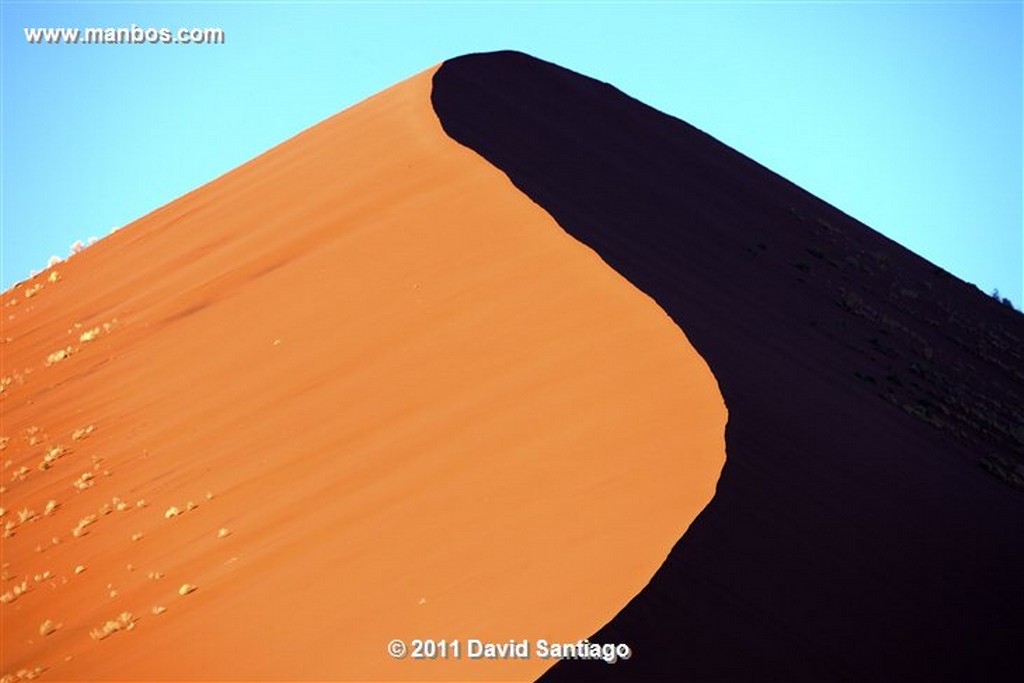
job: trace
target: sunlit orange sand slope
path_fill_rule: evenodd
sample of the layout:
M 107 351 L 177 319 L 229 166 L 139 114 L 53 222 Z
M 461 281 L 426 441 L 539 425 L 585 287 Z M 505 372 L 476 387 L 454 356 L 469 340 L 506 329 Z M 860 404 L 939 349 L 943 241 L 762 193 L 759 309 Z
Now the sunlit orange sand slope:
M 444 135 L 430 106 L 431 73 L 425 73 L 345 111 L 3 295 L 3 673 L 55 679 L 529 679 L 542 673 L 553 661 L 395 661 L 385 650 L 391 638 L 576 641 L 598 630 L 642 588 L 713 493 L 724 458 L 725 407 L 709 369 L 662 310 L 561 229 L 494 168 Z

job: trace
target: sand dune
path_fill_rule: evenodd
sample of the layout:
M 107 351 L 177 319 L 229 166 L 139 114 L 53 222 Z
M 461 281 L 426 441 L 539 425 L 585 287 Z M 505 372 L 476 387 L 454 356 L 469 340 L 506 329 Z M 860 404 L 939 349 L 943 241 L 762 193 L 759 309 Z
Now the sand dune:
M 54 680 L 502 680 L 535 678 L 551 661 L 398 661 L 384 650 L 391 638 L 580 639 L 599 629 L 641 590 L 712 495 L 724 460 L 725 406 L 709 368 L 661 308 L 564 231 L 493 166 L 445 136 L 430 105 L 431 71 L 347 110 L 3 294 L 3 523 L 2 673 Z
M 1012 655 L 1024 639 L 1024 542 L 1024 317 L 684 122 L 652 109 L 601 82 L 516 52 L 469 55 L 446 62 L 436 74 L 432 102 L 447 133 L 500 168 L 567 231 L 659 303 L 707 360 L 728 405 L 727 461 L 713 501 L 686 532 L 652 582 L 593 639 L 632 642 L 642 654 L 611 667 L 591 662 L 560 662 L 543 680 L 854 681 L 1020 680 L 1020 667 Z

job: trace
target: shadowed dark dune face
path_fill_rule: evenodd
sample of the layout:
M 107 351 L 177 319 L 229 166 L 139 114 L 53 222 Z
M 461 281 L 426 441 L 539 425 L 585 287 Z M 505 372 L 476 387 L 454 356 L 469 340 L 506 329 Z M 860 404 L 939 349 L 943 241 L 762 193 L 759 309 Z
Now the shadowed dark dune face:
M 682 537 L 650 584 L 590 640 L 630 643 L 635 656 L 614 665 L 564 661 L 550 670 L 543 680 L 993 680 L 1019 677 L 1017 650 L 1024 637 L 1024 492 L 1019 488 L 1024 436 L 1024 318 L 701 132 L 604 84 L 518 53 L 494 53 L 449 60 L 434 76 L 433 104 L 445 131 L 504 171 L 514 184 L 666 311 L 704 356 L 720 384 L 730 415 L 726 436 L 728 460 L 714 499 Z

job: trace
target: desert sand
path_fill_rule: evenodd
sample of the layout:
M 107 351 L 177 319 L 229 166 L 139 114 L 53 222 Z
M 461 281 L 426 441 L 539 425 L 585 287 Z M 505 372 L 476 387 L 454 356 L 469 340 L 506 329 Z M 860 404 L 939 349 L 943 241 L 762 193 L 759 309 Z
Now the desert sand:
M 728 406 L 727 459 L 713 500 L 684 534 L 652 581 L 592 639 L 634 643 L 638 655 L 616 665 L 564 660 L 545 673 L 543 681 L 963 681 L 1021 680 L 1018 647 L 1024 640 L 1024 542 L 1024 316 L 692 126 L 633 99 L 614 87 L 521 53 L 500 52 L 449 59 L 436 73 L 432 99 L 446 133 L 504 170 L 516 186 L 665 310 L 709 364 Z
M 576 641 L 598 631 L 644 587 L 712 495 L 725 458 L 725 404 L 708 366 L 662 308 L 565 232 L 493 166 L 445 135 L 431 106 L 432 69 L 337 115 L 3 294 L 2 311 L 3 604 L 0 613 L 2 674 L 56 680 L 527 680 L 544 673 L 552 661 L 416 661 L 389 657 L 385 646 L 394 638 Z

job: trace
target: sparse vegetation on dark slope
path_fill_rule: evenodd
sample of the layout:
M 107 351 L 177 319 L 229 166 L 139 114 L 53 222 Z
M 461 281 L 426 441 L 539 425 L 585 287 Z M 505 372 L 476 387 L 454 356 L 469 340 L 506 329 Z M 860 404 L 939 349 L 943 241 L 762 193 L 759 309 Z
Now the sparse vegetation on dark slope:
M 1024 317 L 687 124 L 649 108 L 610 86 L 516 52 L 466 56 L 445 63 L 434 77 L 433 103 L 447 134 L 492 162 L 574 236 L 662 306 L 704 356 L 719 382 L 730 413 L 726 437 L 728 458 L 715 498 L 677 544 L 655 577 L 592 641 L 630 643 L 636 655 L 616 664 L 562 661 L 544 677 L 549 680 L 1017 680 L 1021 669 L 1013 654 L 1024 640 L 1024 494 L 1016 485 L 1024 469 Z

